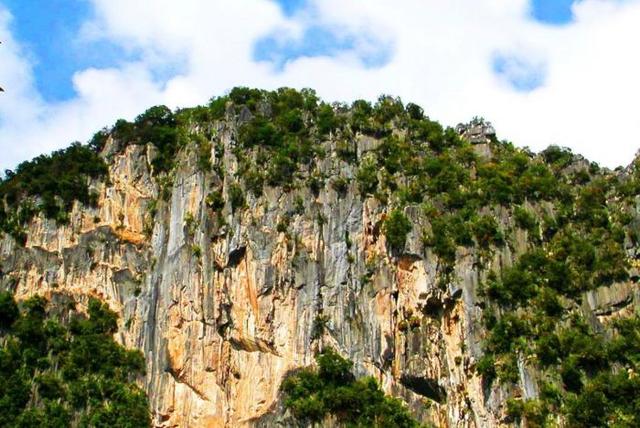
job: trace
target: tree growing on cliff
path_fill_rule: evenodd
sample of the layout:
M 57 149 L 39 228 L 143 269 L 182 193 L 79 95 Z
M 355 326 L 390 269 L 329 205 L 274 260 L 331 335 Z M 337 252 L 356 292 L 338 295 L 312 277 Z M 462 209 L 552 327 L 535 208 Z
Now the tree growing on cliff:
M 405 245 L 407 235 L 412 229 L 412 225 L 408 218 L 404 214 L 401 210 L 395 208 L 389 215 L 385 221 L 384 226 L 384 230 L 387 243 L 390 249 L 395 252 L 402 251 Z
M 305 368 L 286 378 L 281 387 L 285 395 L 285 406 L 299 419 L 311 422 L 319 422 L 329 415 L 335 416 L 340 423 L 346 426 L 415 428 L 419 426 L 399 399 L 386 396 L 374 378 L 368 377 L 356 379 L 351 372 L 354 363 L 342 357 L 334 349 L 328 348 L 316 356 L 317 369 Z
M 0 329 L 4 329 L 9 328 L 18 317 L 19 313 L 18 308 L 10 292 L 0 292 Z

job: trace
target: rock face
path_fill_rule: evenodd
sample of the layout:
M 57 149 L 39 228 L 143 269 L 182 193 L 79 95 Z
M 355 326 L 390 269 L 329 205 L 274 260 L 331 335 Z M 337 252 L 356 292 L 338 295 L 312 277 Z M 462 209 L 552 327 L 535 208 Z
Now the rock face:
M 490 123 L 480 119 L 476 119 L 468 124 L 458 124 L 455 130 L 473 144 L 486 144 L 496 138 L 496 133 L 494 128 Z
M 471 249 L 458 248 L 452 280 L 444 286 L 438 284 L 439 262 L 430 250 L 424 249 L 417 226 L 409 235 L 403 252 L 389 253 L 381 228 L 388 210 L 373 198 L 361 198 L 353 179 L 344 193 L 325 185 L 316 196 L 307 186 L 288 191 L 267 187 L 259 199 L 247 192 L 246 207 L 212 209 L 206 197 L 217 188 L 228 194 L 238 165 L 234 152 L 235 125 L 222 122 L 213 131 L 215 142 L 211 157 L 225 175 L 198 170 L 196 149 L 184 149 L 169 180 L 160 183 L 151 176 L 152 146 L 132 145 L 119 151 L 111 139 L 103 151 L 111 168 L 109 182 L 92 184 L 100 196 L 96 209 L 76 204 L 66 226 L 38 217 L 29 225 L 26 247 L 19 246 L 7 235 L 0 240 L 1 286 L 15 291 L 17 298 L 66 291 L 85 304 L 90 296 L 99 297 L 121 316 L 117 338 L 125 345 L 143 350 L 148 368 L 144 385 L 149 394 L 154 424 L 160 427 L 272 426 L 294 424 L 282 409 L 278 386 L 289 371 L 312 363 L 315 351 L 329 345 L 354 361 L 356 374 L 376 376 L 385 391 L 403 398 L 417 417 L 436 426 L 481 427 L 506 425 L 504 401 L 511 393 L 498 385 L 486 388 L 474 368 L 482 352 L 482 302 L 478 295 L 478 284 L 488 270 L 510 264 L 527 247 L 525 236 L 486 257 Z M 640 293 L 633 283 L 622 283 L 587 294 L 583 309 L 601 320 L 637 305 Z M 536 397 L 535 371 L 520 360 L 520 396 Z M 324 174 L 354 178 L 357 168 L 330 156 L 323 163 Z M 429 219 L 409 205 L 404 212 L 414 225 L 426 225 Z M 376 143 L 370 139 L 358 140 L 358 153 L 364 153 Z M 513 227 L 511 218 L 496 213 L 503 228 Z M 329 154 L 334 143 L 324 142 Z M 476 262 L 485 257 L 482 271 Z

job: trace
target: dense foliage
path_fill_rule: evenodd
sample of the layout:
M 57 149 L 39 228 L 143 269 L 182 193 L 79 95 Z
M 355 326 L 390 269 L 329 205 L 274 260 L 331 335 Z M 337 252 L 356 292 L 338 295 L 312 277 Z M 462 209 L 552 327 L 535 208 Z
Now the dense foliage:
M 538 188 L 532 196 L 528 191 L 524 202 L 536 201 L 539 195 L 552 204 L 550 210 L 532 209 L 521 205 L 512 207 L 515 226 L 527 232 L 529 245 L 512 266 L 489 272 L 481 290 L 490 305 L 484 311 L 483 320 L 488 333 L 485 343 L 485 354 L 476 367 L 488 386 L 497 378 L 502 384 L 511 385 L 519 381 L 518 359 L 534 365 L 543 373 L 539 399 L 526 401 L 511 399 L 508 404 L 508 412 L 514 420 L 526 419 L 531 426 L 554 426 L 558 414 L 563 414 L 570 426 L 639 426 L 640 404 L 637 400 L 623 398 L 638 396 L 640 384 L 637 378 L 640 325 L 638 315 L 611 323 L 606 331 L 580 310 L 584 292 L 629 279 L 629 267 L 634 262 L 624 248 L 635 241 L 635 229 L 631 224 L 635 196 L 629 189 L 638 189 L 635 166 L 629 175 L 616 175 L 600 171 L 593 165 L 576 170 L 571 152 L 552 147 L 541 154 L 552 174 L 544 180 L 556 180 L 554 187 L 563 188 L 562 193 L 555 193 Z
M 111 131 L 112 135 L 123 144 L 152 144 L 157 148 L 158 152 L 156 156 L 153 160 L 153 165 L 156 173 L 168 171 L 172 167 L 177 152 L 179 148 L 179 135 L 178 120 L 172 111 L 165 106 L 155 106 L 138 116 L 133 123 L 127 121 L 122 119 L 118 120 Z M 97 148 L 100 148 L 100 140 L 102 142 L 104 133 L 99 133 L 94 138 Z
M 23 225 L 38 212 L 42 212 L 47 217 L 65 223 L 74 200 L 89 205 L 96 203 L 97 196 L 90 192 L 89 179 L 107 176 L 107 165 L 93 150 L 76 142 L 67 149 L 57 151 L 49 155 L 41 155 L 31 161 L 21 163 L 14 171 L 6 170 L 4 179 L 0 180 L 0 229 L 11 234 L 19 240 L 23 240 Z
M 316 356 L 317 369 L 307 368 L 299 370 L 286 378 L 282 385 L 282 390 L 285 395 L 285 405 L 297 418 L 311 422 L 319 422 L 329 415 L 336 417 L 339 422 L 347 426 L 370 427 L 419 427 L 418 423 L 413 420 L 405 406 L 398 399 L 385 396 L 376 381 L 370 377 L 356 379 L 351 372 L 352 362 L 341 357 L 331 347 Z
M 142 427 L 151 426 L 146 395 L 133 381 L 144 372 L 144 360 L 140 352 L 127 350 L 115 343 L 112 336 L 117 327 L 115 314 L 96 299 L 89 300 L 88 319 L 76 314 L 67 322 L 61 322 L 61 318 L 68 318 L 67 309 L 47 308 L 47 302 L 42 297 L 33 297 L 18 306 L 9 292 L 0 292 L 0 427 L 69 427 L 72 423 L 85 427 Z
M 412 225 L 408 218 L 399 210 L 393 210 L 385 221 L 385 233 L 388 244 L 391 249 L 395 251 L 400 251 L 404 248 L 407 235 L 412 230 Z

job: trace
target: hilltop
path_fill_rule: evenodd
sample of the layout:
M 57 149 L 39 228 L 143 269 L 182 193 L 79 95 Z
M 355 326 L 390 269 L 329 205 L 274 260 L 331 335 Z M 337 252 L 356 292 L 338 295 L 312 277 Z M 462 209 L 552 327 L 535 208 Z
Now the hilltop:
M 158 426 L 256 426 L 349 423 L 413 426 L 414 421 L 439 426 L 556 426 L 634 426 L 640 423 L 639 377 L 640 334 L 638 268 L 640 171 L 637 162 L 612 172 L 566 149 L 552 146 L 538 154 L 499 139 L 491 124 L 480 117 L 451 129 L 428 117 L 420 106 L 383 95 L 374 104 L 361 100 L 348 104 L 322 102 L 312 90 L 236 88 L 206 105 L 173 111 L 163 106 L 152 107 L 131 122 L 122 120 L 96 133 L 92 140 L 21 164 L 0 182 L 0 286 L 21 302 L 32 295 L 45 296 L 53 313 L 58 295 L 72 296 L 83 314 L 95 297 L 118 315 L 117 342 L 143 352 L 147 371 L 136 379 L 148 394 L 152 423 Z

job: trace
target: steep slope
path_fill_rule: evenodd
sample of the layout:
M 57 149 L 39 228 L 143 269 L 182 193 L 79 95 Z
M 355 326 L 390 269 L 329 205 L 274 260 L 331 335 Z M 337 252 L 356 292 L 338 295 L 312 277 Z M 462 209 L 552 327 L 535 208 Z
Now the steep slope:
M 145 354 L 147 368 L 144 382 L 155 426 L 297 425 L 305 415 L 288 412 L 279 386 L 291 371 L 312 364 L 319 351 L 330 347 L 353 361 L 356 376 L 373 375 L 386 392 L 405 400 L 416 419 L 439 426 L 468 427 L 569 423 L 578 427 L 608 423 L 634 426 L 640 404 L 626 398 L 640 389 L 636 373 L 639 364 L 637 259 L 639 175 L 634 165 L 613 173 L 555 146 L 538 155 L 497 140 L 491 126 L 479 119 L 453 130 L 429 120 L 418 106 L 383 96 L 374 107 L 361 100 L 350 106 L 321 104 L 312 91 L 281 90 L 269 92 L 239 88 L 203 107 L 173 112 L 157 106 L 130 123 L 123 121 L 97 134 L 89 145 L 24 164 L 0 183 L 2 237 L 0 241 L 0 288 L 13 291 L 17 299 L 64 292 L 86 307 L 90 297 L 98 297 L 119 315 L 118 341 Z

